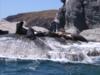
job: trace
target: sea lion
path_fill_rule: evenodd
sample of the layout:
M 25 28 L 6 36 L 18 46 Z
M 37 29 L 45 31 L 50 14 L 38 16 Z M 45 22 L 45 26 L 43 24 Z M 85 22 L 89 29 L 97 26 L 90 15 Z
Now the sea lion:
M 26 33 L 27 38 L 34 39 L 37 37 L 43 37 L 48 35 L 49 31 L 46 29 L 42 27 L 34 26 L 33 27 L 29 27 L 28 31 L 27 29 L 27 35 Z
M 72 34 L 72 40 L 79 41 L 88 42 L 88 40 L 82 36 L 78 34 Z
M 51 24 L 50 29 L 48 29 L 52 32 L 57 32 L 57 26 L 60 24 L 54 20 Z
M 22 21 L 16 24 L 16 34 L 26 35 L 27 31 L 28 30 L 23 27 L 24 22 Z
M 87 42 L 89 41 L 82 36 L 78 34 L 73 34 L 65 32 L 59 32 L 55 33 L 56 35 L 57 36 L 62 37 L 67 40 L 80 41 Z

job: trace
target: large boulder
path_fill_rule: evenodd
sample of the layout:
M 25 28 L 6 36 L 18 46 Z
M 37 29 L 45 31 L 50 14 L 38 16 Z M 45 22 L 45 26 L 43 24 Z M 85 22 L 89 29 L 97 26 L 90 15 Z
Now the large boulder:
M 32 26 L 32 30 L 33 29 L 36 31 L 45 33 L 43 32 L 49 32 L 49 30 L 43 27 L 37 26 Z
M 1 32 L 8 33 L 8 32 L 11 33 L 15 33 L 16 31 L 16 23 L 18 22 L 9 22 L 5 20 L 0 20 L 0 28 Z
M 84 31 L 79 34 L 83 36 L 88 40 L 91 41 L 96 41 L 100 42 L 100 28 L 94 28 L 96 29 L 92 29 L 84 30 Z
M 0 30 L 0 35 L 8 34 L 8 31 L 6 31 Z

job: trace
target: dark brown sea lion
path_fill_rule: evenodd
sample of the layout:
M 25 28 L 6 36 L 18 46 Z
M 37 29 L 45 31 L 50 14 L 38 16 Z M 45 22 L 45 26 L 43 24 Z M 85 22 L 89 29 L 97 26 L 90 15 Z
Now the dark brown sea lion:
M 82 36 L 78 34 L 72 34 L 72 39 L 76 41 L 81 41 L 88 42 L 88 40 Z
M 16 24 L 16 34 L 26 35 L 27 31 L 28 30 L 23 27 L 24 22 L 22 21 Z
M 57 32 L 56 35 L 60 35 L 58 36 L 65 38 L 67 40 L 80 41 L 87 42 L 89 41 L 82 36 L 78 34 L 73 34 L 65 32 Z

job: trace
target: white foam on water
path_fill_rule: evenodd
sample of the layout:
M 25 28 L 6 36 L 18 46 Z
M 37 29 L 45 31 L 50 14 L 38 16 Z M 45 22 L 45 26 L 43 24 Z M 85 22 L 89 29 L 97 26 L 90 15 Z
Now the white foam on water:
M 41 45 L 43 44 L 39 44 L 38 41 L 34 42 L 36 41 L 31 41 L 19 39 L 17 39 L 10 37 L 0 37 L 0 57 L 3 58 L 17 59 L 32 60 L 49 60 L 62 62 L 66 62 L 81 63 L 95 63 L 100 64 L 100 44 L 99 42 L 95 42 L 83 43 L 79 44 L 75 43 L 71 44 L 62 44 L 54 39 L 55 38 L 45 38 L 44 40 L 40 38 L 41 42 L 48 47 L 52 48 L 50 49 L 44 48 L 44 50 L 42 50 L 44 46 Z M 38 45 L 36 44 L 37 42 L 38 44 Z

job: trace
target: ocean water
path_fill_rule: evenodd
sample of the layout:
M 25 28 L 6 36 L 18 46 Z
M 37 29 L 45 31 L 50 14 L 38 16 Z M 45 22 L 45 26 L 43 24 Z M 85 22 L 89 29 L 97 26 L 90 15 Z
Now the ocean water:
M 31 60 L 13 60 L 4 59 L 0 60 L 0 75 L 100 75 L 100 66 L 98 65 L 83 64 L 67 63 L 56 62 L 50 61 L 44 60 L 46 61 L 34 60 L 35 61 Z
M 5 36 L 1 37 L 0 38 L 0 75 L 100 75 L 100 43 L 98 42 L 91 42 L 87 43 L 83 42 L 70 42 L 70 43 L 63 39 L 47 38 L 49 37 L 43 38 L 37 38 L 37 39 L 33 41 L 26 39 L 22 38 L 24 37 L 19 37 L 19 35 L 16 39 L 15 36 L 9 37 L 7 36 L 3 37 Z

